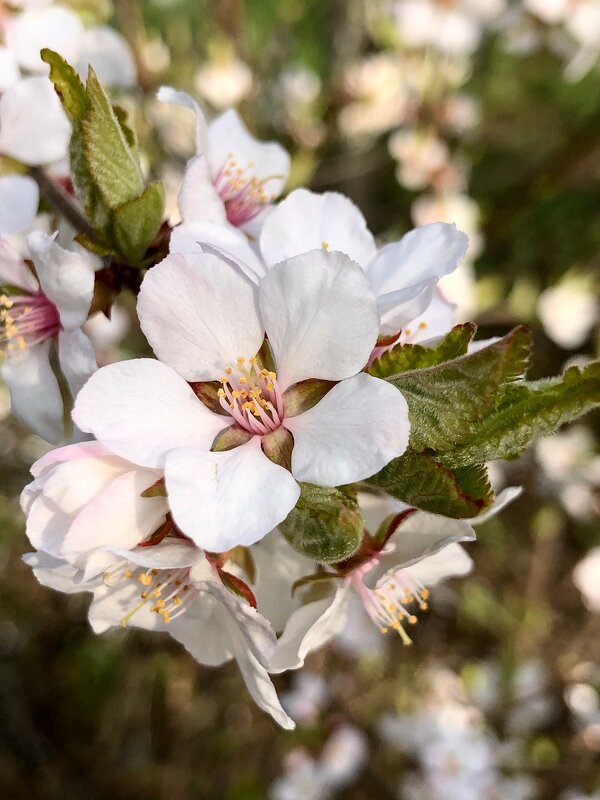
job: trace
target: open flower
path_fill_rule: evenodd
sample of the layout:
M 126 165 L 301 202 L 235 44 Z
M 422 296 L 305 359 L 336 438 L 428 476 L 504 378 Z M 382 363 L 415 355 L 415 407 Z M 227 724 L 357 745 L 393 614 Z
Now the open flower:
M 378 251 L 373 238 L 359 209 L 346 196 L 333 192 L 318 194 L 299 188 L 293 192 L 274 209 L 264 223 L 260 238 L 260 250 L 268 267 L 312 248 L 340 250 L 363 267 L 377 299 L 381 322 L 380 333 L 386 337 L 399 333 L 404 327 L 410 327 L 432 302 L 435 287 L 440 278 L 456 269 L 466 252 L 468 243 L 466 236 L 450 224 L 434 223 L 410 231 L 400 241 L 389 244 Z
M 60 366 L 74 397 L 96 367 L 94 348 L 80 328 L 88 316 L 94 288 L 94 271 L 91 260 L 81 254 L 64 250 L 50 236 L 35 231 L 27 237 L 27 244 L 36 269 L 38 281 L 6 240 L 0 240 L 0 349 L 3 355 L 2 376 L 10 391 L 13 413 L 47 441 L 58 442 L 63 436 L 63 405 L 59 385 L 50 363 L 52 342 L 57 343 Z
M 281 193 L 286 183 L 290 167 L 290 155 L 276 142 L 260 142 L 251 135 L 235 110 L 230 109 L 209 123 L 199 105 L 190 95 L 162 86 L 157 97 L 164 102 L 183 106 L 195 112 L 197 121 L 196 156 L 188 163 L 179 199 L 180 208 L 184 224 L 206 222 L 246 229 L 251 222 L 254 231 L 258 219 Z
M 163 468 L 173 517 L 181 530 L 203 548 L 216 552 L 258 541 L 284 519 L 298 501 L 301 480 L 330 487 L 363 480 L 403 453 L 408 443 L 409 424 L 406 401 L 394 386 L 361 372 L 375 344 L 378 328 L 376 302 L 362 269 L 343 254 L 319 250 L 288 260 L 271 269 L 257 289 L 230 264 L 211 254 L 171 255 L 146 275 L 137 304 L 141 327 L 160 360 L 141 359 L 109 365 L 98 371 L 79 394 L 72 417 L 83 430 L 93 433 L 110 451 L 150 468 Z M 336 382 L 316 405 L 298 414 L 290 401 L 294 385 L 310 379 Z M 213 385 L 214 411 L 202 403 L 188 382 L 219 382 Z M 284 466 L 269 459 L 262 450 L 289 446 L 293 436 L 290 464 Z M 257 356 L 267 333 L 274 366 L 266 366 Z M 211 450 L 219 432 L 229 433 L 228 449 Z
M 417 510 L 389 497 L 359 493 L 359 501 L 368 532 L 361 550 L 346 562 L 339 564 L 337 573 L 331 573 L 331 582 L 339 581 L 340 585 L 327 596 L 298 607 L 290 616 L 270 665 L 271 671 L 278 672 L 301 667 L 307 655 L 325 644 L 342 631 L 346 621 L 348 602 L 351 594 L 355 594 L 361 602 L 365 611 L 382 634 L 394 631 L 406 645 L 412 643 L 407 629 L 418 621 L 418 612 L 427 610 L 431 588 L 449 577 L 467 574 L 472 569 L 472 560 L 458 543 L 476 539 L 472 525 L 485 521 L 496 514 L 522 492 L 520 487 L 511 487 L 500 493 L 491 509 L 472 520 L 456 520 Z M 376 535 L 381 524 L 387 527 L 386 539 L 379 544 Z
M 53 450 L 32 465 L 33 482 L 23 491 L 22 506 L 27 516 L 27 535 L 38 552 L 23 557 L 42 584 L 63 592 L 93 592 L 88 620 L 96 634 L 117 625 L 169 632 L 202 664 L 217 665 L 236 658 L 253 699 L 283 727 L 295 727 L 281 707 L 265 668 L 277 643 L 270 623 L 245 601 L 232 595 L 223 582 L 221 569 L 178 532 L 169 515 L 165 496 L 141 496 L 162 476 L 158 470 L 142 468 L 108 452 L 96 441 Z

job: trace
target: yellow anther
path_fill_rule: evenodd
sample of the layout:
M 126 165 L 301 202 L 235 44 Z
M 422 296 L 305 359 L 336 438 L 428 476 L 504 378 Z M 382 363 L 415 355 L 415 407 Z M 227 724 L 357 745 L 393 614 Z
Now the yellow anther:
M 164 611 L 163 613 L 162 611 L 162 616 L 165 623 L 169 623 L 171 621 L 169 612 L 168 611 Z
M 223 376 L 219 378 L 219 382 L 223 384 L 227 384 L 229 379 L 228 378 L 227 376 Z
M 174 605 L 178 606 L 182 604 L 182 601 L 177 594 L 173 597 L 173 601 Z
M 277 377 L 276 372 L 272 371 L 269 371 L 267 374 L 272 381 L 276 380 Z
M 405 332 L 405 335 L 409 336 L 411 334 L 411 330 L 408 328 L 406 328 L 404 332 Z
M 410 615 L 408 618 L 408 620 L 409 624 L 413 625 L 417 623 L 418 619 L 415 615 Z
M 133 572 L 129 569 L 124 572 L 124 576 L 127 578 L 131 578 L 133 576 Z
M 143 585 L 148 586 L 152 583 L 152 577 L 148 574 L 144 573 L 139 576 L 139 580 Z
M 421 590 L 420 594 L 421 600 L 425 600 L 429 599 L 430 595 L 430 593 L 429 589 L 425 588 L 426 589 Z
M 224 398 L 226 395 L 224 389 L 223 390 L 222 388 L 218 390 L 217 394 L 219 398 Z
M 257 364 L 257 360 L 256 357 L 251 357 L 249 360 L 252 366 Z
M 422 320 L 419 324 L 419 329 L 423 330 L 427 328 L 427 323 L 423 321 Z
M 151 570 L 153 576 L 154 574 L 154 576 L 158 575 L 159 570 L 155 568 Z
M 246 378 L 242 376 L 239 380 L 240 384 L 243 385 L 247 383 L 247 378 Z
M 382 627 L 378 630 L 380 630 L 380 633 L 384 635 L 388 633 L 388 629 L 386 627 Z
M 156 598 L 156 597 L 160 597 L 161 593 L 162 593 L 161 589 L 157 587 L 152 593 L 152 596 Z
M 225 370 L 224 370 L 227 375 L 231 375 L 232 371 L 232 368 L 230 367 L 226 367 Z
M 145 591 L 144 591 L 140 593 L 140 597 L 143 599 L 146 599 L 148 597 L 148 593 Z
M 232 397 L 235 399 L 241 398 L 240 397 L 244 394 L 242 391 L 238 390 L 234 390 L 232 393 Z
M 324 250 L 328 250 L 329 248 L 329 243 L 325 241 L 322 241 L 321 244 L 322 249 Z
M 238 356 L 237 362 L 239 366 L 243 366 L 245 362 L 245 358 L 240 356 L 239 358 Z
M 266 387 L 268 391 L 273 391 L 274 387 L 272 383 L 270 381 L 266 386 Z

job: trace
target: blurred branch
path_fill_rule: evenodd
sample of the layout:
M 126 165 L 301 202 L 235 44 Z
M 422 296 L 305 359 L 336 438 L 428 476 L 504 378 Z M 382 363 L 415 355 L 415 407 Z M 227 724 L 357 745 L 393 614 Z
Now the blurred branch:
M 35 166 L 30 168 L 29 173 L 38 185 L 41 196 L 57 210 L 79 233 L 85 233 L 93 242 L 96 238 L 95 230 L 85 215 L 77 202 L 61 185 L 45 172 L 42 167 Z

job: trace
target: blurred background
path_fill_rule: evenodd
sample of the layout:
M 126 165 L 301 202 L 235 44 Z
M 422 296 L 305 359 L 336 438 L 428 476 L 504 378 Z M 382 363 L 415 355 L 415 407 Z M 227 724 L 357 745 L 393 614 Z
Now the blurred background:
M 0 386 L 0 797 L 10 800 L 205 800 L 323 800 L 342 796 L 351 800 L 580 800 L 600 797 L 600 549 L 600 417 L 591 416 L 538 445 L 519 461 L 491 466 L 496 486 L 523 484 L 526 493 L 500 516 L 478 528 L 478 541 L 468 548 L 476 563 L 472 575 L 438 588 L 408 647 L 380 635 L 358 608 L 338 640 L 310 658 L 304 672 L 274 678 L 298 729 L 286 734 L 252 704 L 234 664 L 216 670 L 200 667 L 171 640 L 128 629 L 95 638 L 87 626 L 85 596 L 61 596 L 39 586 L 19 557 L 28 549 L 17 499 L 31 463 L 47 446 L 10 418 L 7 394 Z M 291 185 L 342 191 L 358 204 L 381 242 L 434 219 L 454 222 L 470 236 L 468 262 L 442 288 L 457 305 L 457 319 L 476 319 L 482 336 L 496 335 L 523 321 L 532 327 L 537 345 L 530 377 L 543 377 L 599 356 L 600 194 L 600 0 L 114 0 L 64 2 L 88 25 L 108 24 L 121 31 L 131 50 L 139 85 L 115 87 L 113 93 L 131 114 L 149 172 L 165 181 L 171 222 L 178 222 L 176 197 L 186 160 L 193 152 L 193 119 L 189 112 L 156 102 L 155 91 L 163 83 L 193 92 L 212 116 L 234 105 L 258 137 L 279 139 L 292 153 Z M 98 316 L 87 324 L 105 362 L 138 354 L 146 347 L 133 326 L 133 302 L 125 297 L 110 322 Z

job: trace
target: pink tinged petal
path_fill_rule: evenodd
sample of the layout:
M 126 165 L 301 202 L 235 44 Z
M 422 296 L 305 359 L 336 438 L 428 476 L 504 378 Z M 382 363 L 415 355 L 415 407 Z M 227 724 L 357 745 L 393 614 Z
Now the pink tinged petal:
M 169 256 L 147 273 L 142 285 L 138 300 L 138 313 L 142 329 L 158 357 L 189 381 L 205 381 L 219 379 L 228 364 L 235 364 L 237 358 L 254 356 L 262 344 L 264 332 L 257 307 L 255 287 L 227 262 L 212 254 L 174 255 Z
M 278 640 L 277 647 L 269 665 L 269 672 L 277 673 L 301 667 L 307 655 L 321 647 L 342 631 L 345 625 L 348 593 L 347 586 L 340 586 L 332 597 L 306 604 L 294 612 L 290 618 L 282 635 Z
M 58 382 L 50 365 L 50 354 L 51 340 L 47 340 L 39 344 L 32 346 L 7 358 L 1 368 L 1 373 L 10 393 L 12 414 L 48 442 L 55 443 L 60 441 L 64 432 L 63 403 Z
M 196 253 L 210 253 L 231 264 L 244 275 L 254 284 L 258 284 L 260 279 L 265 273 L 265 266 L 254 251 L 248 240 L 239 230 L 228 225 L 219 225 L 208 222 L 195 222 L 180 225 L 174 228 L 171 234 L 170 245 L 170 252 L 187 254 Z
M 58 350 L 61 369 L 67 381 L 72 397 L 76 397 L 81 388 L 97 368 L 95 349 L 90 339 L 79 329 L 73 330 L 64 330 L 59 333 L 58 344 Z
M 36 478 L 40 476 L 47 467 L 60 463 L 77 460 L 82 458 L 107 456 L 114 457 L 100 442 L 91 441 L 68 445 L 63 447 L 54 449 L 45 454 L 34 463 L 30 470 L 31 474 Z M 125 468 L 131 466 L 128 462 L 121 460 Z
M 293 435 L 292 472 L 296 479 L 326 486 L 336 486 L 366 479 L 377 472 L 393 459 L 401 455 L 408 445 L 410 427 L 407 404 L 401 393 L 388 382 L 361 373 L 336 385 L 311 409 L 295 417 L 287 418 L 283 423 Z
M 468 238 L 452 224 L 442 223 L 433 223 L 412 230 L 398 242 L 387 245 L 378 254 L 367 270 L 376 295 L 381 298 L 387 294 L 401 290 L 409 290 L 424 283 L 435 284 L 442 277 L 455 270 L 464 257 L 468 246 Z
M 38 284 L 35 278 L 13 246 L 6 240 L 0 237 L 0 284 L 4 284 L 31 292 L 37 292 L 38 288 Z
M 226 164 L 232 155 L 240 169 L 244 170 L 249 180 L 253 175 L 260 181 L 265 181 L 264 187 L 267 194 L 273 197 L 279 196 L 285 187 L 290 169 L 290 156 L 279 143 L 260 141 L 250 134 L 236 111 L 230 108 L 210 123 L 208 127 L 208 144 L 207 155 L 213 179 Z
M 164 497 L 142 498 L 141 494 L 153 481 L 146 470 L 134 470 L 116 478 L 88 504 L 81 511 L 70 526 L 63 543 L 63 555 L 80 567 L 85 561 L 78 557 L 95 548 L 112 546 L 130 549 L 153 533 L 162 523 L 168 510 L 168 506 Z
M 196 145 L 197 153 L 201 154 L 206 152 L 207 144 L 207 124 L 205 115 L 199 103 L 188 94 L 184 92 L 174 90 L 172 87 L 162 86 L 157 93 L 157 97 L 159 101 L 169 104 L 187 108 L 195 113 L 196 119 Z
M 22 233 L 32 225 L 36 217 L 39 201 L 39 192 L 36 182 L 28 176 L 17 175 L 0 176 L 0 235 L 10 235 Z
M 52 85 L 46 77 L 34 77 L 21 80 L 4 92 L 0 98 L 0 153 L 10 156 L 28 165 L 44 164 L 54 162 L 66 157 L 71 131 L 71 127 Z
M 334 192 L 318 194 L 305 189 L 297 189 L 281 202 L 264 223 L 260 239 L 260 247 L 266 262 L 270 266 L 310 250 L 323 248 L 344 253 L 361 266 L 366 267 L 376 255 L 375 242 L 359 209 L 344 195 Z
M 81 430 L 93 434 L 109 451 L 140 465 L 153 468 L 162 466 L 168 451 L 182 447 L 194 447 L 208 451 L 218 432 L 231 424 L 232 420 L 212 413 L 197 398 L 187 383 L 166 365 L 151 359 L 135 359 L 109 365 L 97 371 L 78 394 L 73 411 L 73 419 Z
M 88 65 L 91 65 L 101 83 L 121 87 L 133 87 L 136 82 L 136 68 L 131 49 L 122 35 L 108 26 L 101 26 L 86 29 L 79 38 L 79 51 L 76 67 L 84 81 L 87 76 Z
M 27 70 L 39 72 L 47 72 L 47 67 L 40 57 L 40 50 L 45 47 L 53 49 L 70 62 L 76 55 L 80 38 L 83 32 L 83 26 L 77 14 L 65 8 L 58 6 L 45 9 L 33 9 L 7 19 L 4 23 L 6 45 L 16 55 L 21 67 Z
M 80 327 L 87 318 L 93 294 L 95 277 L 93 265 L 90 259 L 82 254 L 65 250 L 57 244 L 52 237 L 40 231 L 36 231 L 27 236 L 27 245 L 36 268 L 42 290 L 51 302 L 57 307 L 63 327 L 69 329 Z
M 406 573 L 421 584 L 429 588 L 433 587 L 442 581 L 452 577 L 464 576 L 470 573 L 473 567 L 473 561 L 461 545 L 455 543 L 451 543 L 437 552 L 406 568 Z
M 223 225 L 227 224 L 227 217 L 224 204 L 213 184 L 206 156 L 202 154 L 191 159 L 187 164 L 182 185 L 178 197 L 179 207 L 183 223 L 205 222 Z
M 296 382 L 310 378 L 341 380 L 359 372 L 365 365 L 375 344 L 379 329 L 379 322 L 375 298 L 363 270 L 342 253 L 313 250 L 278 264 L 268 272 L 259 287 L 260 308 L 277 366 L 278 382 L 283 390 Z
M 432 555 L 445 548 L 451 543 L 476 540 L 475 532 L 469 523 L 463 520 L 457 520 L 419 511 L 407 518 L 399 527 L 390 541 L 388 548 L 369 571 L 363 576 L 363 581 L 370 589 L 382 585 L 398 569 L 412 566 L 424 558 Z
M 179 528 L 199 546 L 211 552 L 223 552 L 237 545 L 249 545 L 259 540 L 285 518 L 297 502 L 300 492 L 298 485 L 290 473 L 266 458 L 261 449 L 259 437 L 254 437 L 244 445 L 225 452 L 204 452 L 192 449 L 175 451 L 168 455 L 165 467 L 166 486 L 174 519 Z
M 41 585 L 64 593 L 79 593 L 85 590 L 91 591 L 92 586 L 88 588 L 74 581 L 79 572 L 65 561 L 54 557 L 43 552 L 38 553 L 28 553 L 23 556 L 23 561 L 32 568 L 33 573 Z
M 91 502 L 117 478 L 131 468 L 127 462 L 116 456 L 109 455 L 97 457 L 82 457 L 75 460 L 67 460 L 63 462 L 56 462 L 51 470 L 40 481 L 41 494 L 57 509 L 69 515 L 76 514 Z M 157 480 L 152 473 L 148 473 L 148 486 Z

